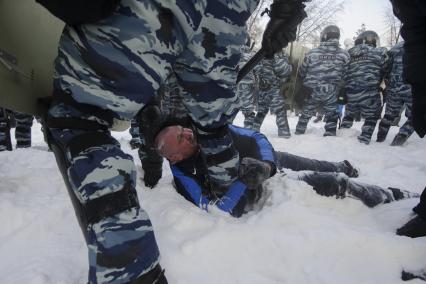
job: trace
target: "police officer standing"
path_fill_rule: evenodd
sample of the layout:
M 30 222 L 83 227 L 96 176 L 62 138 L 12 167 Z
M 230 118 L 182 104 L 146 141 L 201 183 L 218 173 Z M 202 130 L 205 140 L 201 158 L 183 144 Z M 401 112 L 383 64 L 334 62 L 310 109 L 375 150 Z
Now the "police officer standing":
M 260 64 L 258 72 L 259 80 L 259 85 L 258 108 L 253 127 L 254 130 L 259 131 L 265 117 L 270 109 L 276 116 L 276 123 L 278 127 L 278 137 L 288 138 L 291 136 L 286 112 L 287 110 L 283 95 L 281 93 L 281 87 L 290 75 L 292 71 L 292 67 L 289 62 L 288 56 L 282 52 L 278 52 L 272 59 L 263 59 Z
M 302 91 L 306 97 L 306 101 L 298 121 L 295 134 L 304 134 L 308 123 L 310 119 L 320 107 L 324 110 L 326 123 L 324 136 L 335 136 L 336 132 L 338 117 L 338 110 L 337 97 L 342 85 L 344 71 L 349 60 L 348 52 L 339 47 L 340 29 L 334 25 L 326 27 L 321 33 L 321 42 L 319 47 L 311 50 L 307 53 L 305 57 L 299 72 L 299 76 L 303 82 Z
M 412 117 L 411 113 L 412 109 L 412 97 L 411 86 L 404 82 L 402 74 L 403 70 L 403 63 L 402 61 L 404 49 L 404 42 L 399 42 L 388 51 L 389 62 L 388 66 L 389 69 L 386 76 L 386 107 L 384 116 L 380 122 L 377 137 L 377 142 L 382 142 L 385 140 L 392 123 L 399 115 L 405 103 L 406 108 L 405 113 L 407 120 L 392 141 L 391 146 L 399 146 L 406 142 L 414 131 L 412 124 Z
M 355 46 L 349 50 L 350 60 L 345 76 L 345 89 L 347 98 L 347 102 L 345 110 L 345 115 L 341 124 L 341 128 L 348 128 L 352 127 L 356 113 L 360 112 L 365 121 L 362 127 L 362 132 L 358 137 L 358 141 L 368 145 L 370 141 L 378 120 L 380 118 L 382 105 L 380 95 L 379 88 L 384 78 L 387 67 L 387 53 L 385 48 L 378 47 L 379 41 L 378 35 L 373 31 L 365 31 L 359 35 L 355 41 Z
M 252 70 L 244 77 L 241 80 L 237 85 L 237 89 L 236 91 L 239 99 L 241 111 L 244 116 L 244 128 L 253 129 L 253 125 L 256 114 L 255 111 L 256 98 L 257 86 L 257 82 L 255 73 L 259 69 L 258 65 Z M 251 43 L 250 38 L 248 38 L 245 45 L 243 45 L 241 50 L 242 54 L 239 66 L 241 68 L 251 59 L 254 54 L 250 47 Z

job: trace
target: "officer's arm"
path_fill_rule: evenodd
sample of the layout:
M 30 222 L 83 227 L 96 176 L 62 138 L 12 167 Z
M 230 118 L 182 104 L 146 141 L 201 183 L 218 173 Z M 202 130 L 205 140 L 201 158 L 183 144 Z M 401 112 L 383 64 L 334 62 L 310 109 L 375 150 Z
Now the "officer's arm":
M 292 71 L 292 66 L 289 62 L 288 58 L 286 57 L 278 59 L 278 63 L 275 69 L 276 69 L 276 74 L 282 82 L 284 82 L 286 78 L 290 76 Z

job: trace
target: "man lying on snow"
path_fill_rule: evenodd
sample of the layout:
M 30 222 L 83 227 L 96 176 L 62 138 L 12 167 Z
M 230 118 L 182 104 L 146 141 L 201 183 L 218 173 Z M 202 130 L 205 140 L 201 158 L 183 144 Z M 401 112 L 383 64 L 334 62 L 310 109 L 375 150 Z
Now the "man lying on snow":
M 236 217 L 248 211 L 261 196 L 263 191 L 262 184 L 265 180 L 273 176 L 278 170 L 289 169 L 296 171 L 304 171 L 288 177 L 304 181 L 313 187 L 318 194 L 326 196 L 335 196 L 340 199 L 349 196 L 361 200 L 364 204 L 370 207 L 410 197 L 418 197 L 417 194 L 395 188 L 384 189 L 374 185 L 369 185 L 356 182 L 348 177 L 358 177 L 358 172 L 348 161 L 338 162 L 321 161 L 300 157 L 284 152 L 276 151 L 264 135 L 255 131 L 230 125 L 228 127 L 233 139 L 234 145 L 240 156 L 239 176 L 240 180 L 225 193 L 212 192 L 209 186 L 205 167 L 194 132 L 186 122 L 169 119 L 164 122 L 155 138 L 154 146 L 159 154 L 169 160 L 177 191 L 194 204 L 206 210 L 208 205 L 214 205 Z M 220 156 L 208 157 L 220 160 Z

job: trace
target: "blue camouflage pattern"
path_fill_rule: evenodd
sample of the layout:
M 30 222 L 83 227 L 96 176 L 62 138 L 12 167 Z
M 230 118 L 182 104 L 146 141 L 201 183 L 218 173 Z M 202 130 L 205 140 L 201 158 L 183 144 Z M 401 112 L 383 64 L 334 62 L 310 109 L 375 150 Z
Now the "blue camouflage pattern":
M 154 236 L 152 225 L 145 211 L 140 208 L 131 208 L 115 215 L 104 218 L 98 222 L 92 224 L 88 224 L 87 228 L 83 228 L 86 238 L 89 254 L 89 283 L 127 283 L 152 269 L 159 262 L 159 251 Z M 98 198 L 118 191 L 129 185 L 135 192 L 136 178 L 136 169 L 131 155 L 124 153 L 120 148 L 119 142 L 115 140 L 108 141 L 104 145 L 91 147 L 84 149 L 73 157 L 67 149 L 70 141 L 88 132 L 83 130 L 66 130 L 52 129 L 50 132 L 54 141 L 65 150 L 65 156 L 69 165 L 67 172 L 72 191 L 79 202 L 83 205 Z
M 184 91 L 178 83 L 176 75 L 172 72 L 167 79 L 163 86 L 161 101 L 161 107 L 163 114 L 168 115 L 179 118 L 185 117 L 189 114 L 183 103 L 183 99 L 182 94 Z
M 249 72 L 237 85 L 236 93 L 239 99 L 240 107 L 241 111 L 244 116 L 244 127 L 249 129 L 253 128 L 253 124 L 256 113 L 255 112 L 257 98 L 256 100 L 257 86 L 256 73 L 260 65 L 256 65 L 254 69 Z M 241 49 L 242 53 L 241 59 L 239 65 L 239 70 L 253 57 L 255 53 L 248 46 L 244 45 Z
M 287 55 L 281 52 L 274 55 L 273 59 L 263 59 L 260 63 L 258 69 L 259 84 L 258 105 L 256 116 L 254 120 L 253 129 L 259 131 L 265 117 L 270 109 L 276 116 L 276 122 L 278 129 L 278 136 L 288 138 L 291 136 L 287 118 L 287 108 L 284 97 L 281 93 L 281 87 L 287 80 L 291 74 L 292 68 Z
M 325 115 L 325 136 L 335 136 L 336 132 L 338 116 L 338 110 L 337 97 L 342 86 L 344 76 L 349 60 L 349 55 L 347 51 L 339 47 L 339 41 L 336 39 L 329 39 L 331 40 L 321 42 L 320 46 L 309 51 L 306 55 L 299 71 L 299 76 L 304 86 L 312 89 L 312 94 L 307 100 L 303 108 L 296 127 L 296 134 L 301 134 L 305 133 L 310 118 L 316 114 L 317 110 L 322 109 Z
M 345 110 L 345 114 L 341 124 L 341 128 L 348 128 L 352 127 L 354 118 L 359 111 L 362 117 L 366 119 L 361 129 L 361 134 L 357 137 L 360 143 L 369 144 L 378 120 L 380 117 L 382 104 L 380 99 L 379 86 L 383 81 L 388 65 L 388 56 L 385 48 L 375 47 L 369 44 L 360 44 L 348 50 L 351 58 L 345 76 L 345 86 L 347 98 L 347 102 Z
M 7 112 L 8 110 L 4 108 L 0 108 L 0 151 L 12 151 L 12 145 L 10 133 L 10 125 L 9 116 Z
M 16 124 L 15 129 L 16 148 L 24 148 L 31 147 L 31 129 L 33 122 L 34 116 L 15 111 L 8 110 L 0 107 L 0 151 L 8 150 L 11 151 L 12 149 L 12 144 L 10 132 L 11 128 L 11 123 L 10 118 L 14 119 Z
M 406 138 L 410 137 L 414 130 L 412 124 L 412 98 L 411 85 L 404 83 L 403 76 L 403 66 L 404 42 L 400 42 L 393 46 L 388 53 L 389 61 L 389 65 L 385 80 L 386 82 L 386 104 L 384 116 L 380 122 L 377 136 L 379 140 L 385 140 L 392 123 L 400 114 L 401 109 L 405 106 L 405 115 L 408 119 L 399 130 L 398 135 L 402 135 Z
M 14 115 L 16 122 L 15 136 L 16 140 L 16 148 L 24 148 L 31 147 L 31 128 L 33 124 L 34 117 L 31 115 L 14 111 Z
M 213 164 L 206 164 L 211 184 L 225 189 L 239 182 L 237 178 L 239 157 L 232 147 L 232 139 L 228 132 L 223 137 L 211 138 L 210 134 L 228 123 L 239 112 L 238 99 L 234 89 L 237 73 L 237 66 L 240 60 L 240 49 L 246 38 L 245 23 L 258 4 L 257 0 L 232 1 L 226 0 L 204 0 L 200 1 L 178 0 L 167 1 L 149 0 L 122 0 L 112 16 L 93 24 L 66 26 L 61 37 L 55 64 L 54 89 L 69 97 L 66 101 L 55 93 L 54 101 L 49 110 L 49 118 L 70 118 L 91 121 L 113 129 L 124 129 L 122 122 L 128 122 L 148 103 L 158 94 L 158 90 L 171 72 L 175 73 L 179 85 L 182 89 L 182 100 L 187 112 L 196 124 L 202 154 L 206 156 L 219 156 L 226 152 L 228 159 Z M 128 283 L 149 271 L 159 262 L 159 253 L 148 216 L 141 208 L 120 213 L 88 227 L 88 241 L 90 270 L 89 283 Z M 135 186 L 135 171 L 133 161 L 116 145 L 85 149 L 79 158 L 72 161 L 66 177 L 74 187 L 78 199 L 83 203 L 88 199 L 95 199 L 108 192 L 119 190 L 127 179 Z M 78 135 L 79 130 L 67 129 L 51 129 L 53 139 L 66 146 L 68 136 Z M 138 249 L 129 255 L 127 250 L 134 245 Z M 113 263 L 106 266 L 101 255 Z M 124 263 L 115 264 L 114 259 L 125 259 Z M 86 105 L 101 110 L 87 111 Z

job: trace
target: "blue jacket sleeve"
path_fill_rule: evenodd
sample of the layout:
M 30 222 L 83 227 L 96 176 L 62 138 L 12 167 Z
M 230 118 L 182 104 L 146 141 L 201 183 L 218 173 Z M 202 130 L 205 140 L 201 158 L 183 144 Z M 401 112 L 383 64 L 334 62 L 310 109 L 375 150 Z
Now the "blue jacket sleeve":
M 183 172 L 177 165 L 171 165 L 172 174 L 173 174 L 178 192 L 183 195 L 186 199 L 204 210 L 208 211 L 208 205 L 216 205 L 218 208 L 235 216 L 240 216 L 241 204 L 245 199 L 246 185 L 238 180 L 233 183 L 228 189 L 226 193 L 219 199 L 211 200 L 204 192 L 208 191 L 203 189 L 202 184 L 195 175 L 190 174 Z
M 240 155 L 240 159 L 246 157 L 250 157 L 259 160 L 267 162 L 272 166 L 271 177 L 276 173 L 276 166 L 275 151 L 272 145 L 268 140 L 262 133 L 248 129 L 242 128 L 234 125 L 230 125 L 229 128 L 234 140 L 234 144 L 236 148 Z

